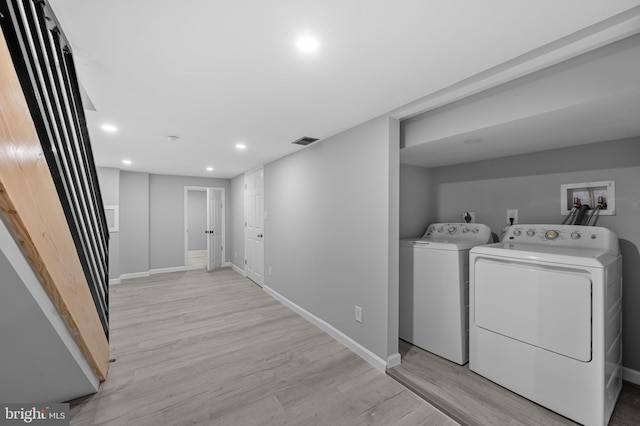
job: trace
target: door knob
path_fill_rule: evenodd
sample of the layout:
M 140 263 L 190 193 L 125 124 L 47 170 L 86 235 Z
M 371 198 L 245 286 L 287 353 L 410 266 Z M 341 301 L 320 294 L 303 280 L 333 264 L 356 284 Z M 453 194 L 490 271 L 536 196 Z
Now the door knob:
M 259 238 L 263 238 L 263 234 L 258 234 L 257 237 Z

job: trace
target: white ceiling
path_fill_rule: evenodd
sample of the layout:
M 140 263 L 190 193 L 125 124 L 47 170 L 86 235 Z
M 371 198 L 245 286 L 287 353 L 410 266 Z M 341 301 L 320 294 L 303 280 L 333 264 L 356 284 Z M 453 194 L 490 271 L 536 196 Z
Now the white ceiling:
M 86 113 L 97 165 L 147 172 L 228 178 L 301 149 L 290 142 L 305 135 L 323 139 L 425 97 L 445 91 L 463 82 L 563 38 L 578 38 L 583 30 L 639 5 L 640 0 L 543 0 L 523 2 L 508 0 L 421 0 L 277 1 L 251 0 L 247 1 L 49 0 L 72 46 L 79 78 L 96 109 Z M 295 38 L 304 33 L 314 33 L 320 40 L 320 50 L 313 55 L 303 55 L 295 50 Z M 108 121 L 120 129 L 116 134 L 106 134 L 98 127 Z M 239 153 L 233 146 L 242 140 L 248 148 Z M 181 142 L 167 142 L 168 135 L 179 135 Z M 130 167 L 122 164 L 124 158 L 132 160 Z M 205 166 L 214 166 L 214 172 L 206 172 Z

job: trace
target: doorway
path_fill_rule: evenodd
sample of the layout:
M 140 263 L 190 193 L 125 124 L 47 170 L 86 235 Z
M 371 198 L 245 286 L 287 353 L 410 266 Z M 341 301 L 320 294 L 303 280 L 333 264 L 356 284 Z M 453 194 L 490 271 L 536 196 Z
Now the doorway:
M 225 232 L 225 189 L 217 187 L 202 187 L 184 186 L 184 260 L 185 270 L 202 269 L 213 270 L 225 266 L 225 247 L 226 243 Z

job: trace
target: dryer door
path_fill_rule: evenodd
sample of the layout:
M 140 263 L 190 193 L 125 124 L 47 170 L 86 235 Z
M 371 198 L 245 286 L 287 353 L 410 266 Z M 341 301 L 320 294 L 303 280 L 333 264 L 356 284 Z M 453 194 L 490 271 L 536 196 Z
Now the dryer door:
M 476 326 L 543 349 L 584 362 L 591 361 L 591 350 L 592 282 L 587 272 L 573 269 L 518 263 L 503 262 L 489 259 L 478 258 L 475 265 L 474 321 Z

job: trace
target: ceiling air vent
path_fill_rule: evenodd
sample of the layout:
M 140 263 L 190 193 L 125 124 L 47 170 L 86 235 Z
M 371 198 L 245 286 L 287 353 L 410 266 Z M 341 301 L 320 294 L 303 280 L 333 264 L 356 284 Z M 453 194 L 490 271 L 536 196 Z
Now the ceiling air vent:
M 305 136 L 291 143 L 293 144 L 302 145 L 302 146 L 306 146 L 310 144 L 319 140 L 318 138 L 314 138 Z

